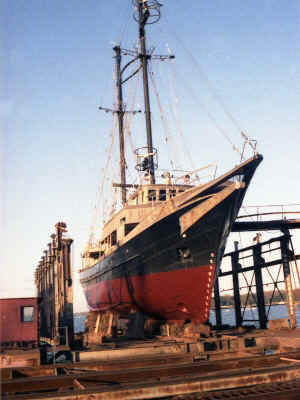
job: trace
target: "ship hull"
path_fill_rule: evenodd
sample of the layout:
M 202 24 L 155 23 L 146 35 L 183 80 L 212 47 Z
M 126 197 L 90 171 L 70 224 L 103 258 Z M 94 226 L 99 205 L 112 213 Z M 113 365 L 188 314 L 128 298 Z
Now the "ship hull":
M 195 322 L 200 323 L 209 319 L 209 315 L 210 301 L 212 292 L 216 266 L 214 265 L 204 265 L 191 268 L 181 269 L 165 272 L 161 272 L 139 276 L 135 276 L 131 278 L 131 285 L 134 292 L 134 300 L 128 286 L 127 278 L 121 278 L 103 281 L 96 283 L 87 289 L 90 291 L 90 303 L 95 307 L 89 307 L 93 310 L 114 310 L 125 315 L 136 307 L 140 310 L 144 310 L 149 316 L 162 320 L 175 321 L 181 321 L 192 320 Z
M 214 207 L 212 211 L 198 221 L 185 235 L 181 234 L 179 219 L 181 215 L 187 212 L 188 207 L 151 226 L 144 232 L 114 252 L 113 256 L 107 258 L 98 265 L 100 273 L 83 284 L 87 300 L 91 310 L 106 310 L 111 309 L 125 314 L 136 308 L 154 318 L 168 320 L 192 320 L 200 323 L 208 320 L 211 295 L 214 283 L 216 271 L 219 267 L 219 261 L 227 239 L 230 225 L 240 193 L 239 191 L 230 196 L 218 206 Z
M 190 199 L 170 212 L 160 219 L 156 220 L 121 246 L 117 246 L 116 250 L 89 269 L 81 271 L 81 281 L 90 309 L 96 311 L 113 310 L 122 314 L 138 309 L 153 318 L 166 320 L 189 321 L 200 323 L 207 322 L 209 318 L 209 311 L 212 292 L 231 227 L 237 215 L 249 183 L 261 158 L 255 158 L 251 161 L 237 168 L 206 188 L 199 194 L 206 200 L 196 199 L 192 188 Z M 244 178 L 242 184 L 232 183 L 232 177 L 242 174 Z M 207 194 L 213 194 L 213 198 L 207 199 Z

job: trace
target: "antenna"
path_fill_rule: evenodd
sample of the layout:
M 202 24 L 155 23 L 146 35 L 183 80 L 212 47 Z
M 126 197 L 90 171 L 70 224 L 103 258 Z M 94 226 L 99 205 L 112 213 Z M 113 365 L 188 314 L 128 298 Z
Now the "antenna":
M 163 5 L 156 0 L 132 0 L 133 5 L 137 7 L 137 9 L 133 16 L 135 21 L 139 23 L 139 15 L 138 8 L 140 4 L 141 4 L 147 14 L 147 19 L 144 24 L 153 24 L 159 21 L 159 20 L 161 16 L 160 9 Z

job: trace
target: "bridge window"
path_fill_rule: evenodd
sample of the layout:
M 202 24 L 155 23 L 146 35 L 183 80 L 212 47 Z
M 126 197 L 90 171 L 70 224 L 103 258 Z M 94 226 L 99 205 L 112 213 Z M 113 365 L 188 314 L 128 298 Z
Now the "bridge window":
M 111 235 L 111 246 L 116 245 L 117 243 L 117 232 L 116 230 L 112 232 Z
M 34 307 L 32 306 L 24 306 L 22 307 L 21 308 L 21 322 L 33 322 L 34 320 Z
M 165 201 L 166 199 L 166 190 L 160 190 L 159 193 L 159 200 L 161 201 Z
M 156 190 L 149 190 L 148 193 L 148 200 L 151 201 L 156 201 Z
M 125 236 L 133 230 L 138 224 L 139 223 L 127 223 L 129 224 L 125 224 L 125 232 L 124 230 Z

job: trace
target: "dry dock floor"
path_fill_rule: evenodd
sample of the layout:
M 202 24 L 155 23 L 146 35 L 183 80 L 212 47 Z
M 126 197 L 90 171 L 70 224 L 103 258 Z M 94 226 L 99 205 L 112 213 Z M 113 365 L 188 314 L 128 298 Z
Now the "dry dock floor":
M 37 366 L 36 362 L 31 365 L 17 365 L 12 353 L 2 353 L 1 357 L 6 357 L 6 364 L 2 366 L 1 390 L 3 399 L 12 400 L 46 399 L 53 400 L 152 399 L 170 399 L 174 400 L 201 399 L 205 400 L 240 399 L 300 399 L 300 329 L 258 331 L 241 334 L 233 332 L 201 340 L 171 338 L 134 342 L 109 343 L 95 347 L 87 351 L 73 351 L 73 362 L 68 362 Z M 30 358 L 26 352 L 26 361 Z

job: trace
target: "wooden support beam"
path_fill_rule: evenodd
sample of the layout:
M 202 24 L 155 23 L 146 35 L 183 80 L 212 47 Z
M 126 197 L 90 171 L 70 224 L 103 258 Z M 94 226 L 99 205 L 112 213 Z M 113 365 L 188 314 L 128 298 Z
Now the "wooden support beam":
M 57 344 L 71 344 L 73 341 L 73 297 L 72 280 L 71 249 L 72 239 L 63 237 L 63 233 L 66 232 L 66 224 L 62 222 L 58 222 L 55 226 L 56 230 L 55 234 L 51 235 L 51 241 L 48 245 L 48 250 L 44 251 L 44 255 L 37 269 L 36 274 L 37 278 L 36 282 L 38 293 L 40 300 L 39 308 L 40 316 L 40 324 L 39 328 L 41 336 L 51 340 L 56 340 Z M 61 343 L 61 337 L 65 340 Z
M 290 236 L 288 235 L 283 236 L 281 240 L 281 250 L 283 270 L 285 285 L 287 301 L 288 310 L 291 328 L 296 328 L 297 326 L 295 307 L 295 299 L 292 286 L 290 266 L 289 263 L 291 256 L 291 251 L 289 248 L 289 240 Z

